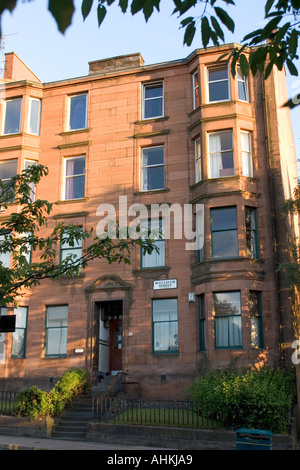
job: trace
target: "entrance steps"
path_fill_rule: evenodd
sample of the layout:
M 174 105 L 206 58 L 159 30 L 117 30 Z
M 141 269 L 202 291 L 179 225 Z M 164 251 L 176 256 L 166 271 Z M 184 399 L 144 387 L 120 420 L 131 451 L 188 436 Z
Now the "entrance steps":
M 82 440 L 86 439 L 87 427 L 87 423 L 93 419 L 93 395 L 99 395 L 104 392 L 115 376 L 105 376 L 101 380 L 88 394 L 79 396 L 78 398 L 74 399 L 70 406 L 58 417 L 55 420 L 55 424 L 52 430 L 51 437 L 53 438 L 69 440 Z

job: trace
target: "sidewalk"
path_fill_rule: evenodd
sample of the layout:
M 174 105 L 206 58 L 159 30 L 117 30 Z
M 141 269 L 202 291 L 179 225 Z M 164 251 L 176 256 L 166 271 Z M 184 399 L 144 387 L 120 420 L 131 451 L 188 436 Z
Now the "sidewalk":
M 72 441 L 57 439 L 53 439 L 34 437 L 10 436 L 6 436 L 0 435 L 0 450 L 72 450 L 142 450 L 154 450 L 159 448 L 150 447 L 134 446 L 116 444 L 98 443 L 86 441 Z

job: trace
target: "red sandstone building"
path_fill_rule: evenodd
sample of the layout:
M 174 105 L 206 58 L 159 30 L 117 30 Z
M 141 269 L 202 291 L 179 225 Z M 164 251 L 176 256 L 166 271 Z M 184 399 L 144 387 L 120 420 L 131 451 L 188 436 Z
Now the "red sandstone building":
M 170 235 L 160 242 L 160 254 L 144 255 L 133 249 L 131 265 L 108 265 L 105 260 L 95 260 L 77 277 L 45 282 L 20 298 L 15 333 L 2 336 L 0 378 L 7 388 L 19 387 L 35 384 L 46 387 L 66 370 L 77 367 L 87 369 L 94 385 L 99 375 L 123 372 L 124 381 L 138 383 L 143 396 L 178 398 L 185 397 L 190 383 L 208 368 L 225 367 L 234 362 L 237 367 L 255 365 L 288 366 L 292 355 L 291 343 L 294 339 L 290 294 L 276 268 L 287 252 L 286 236 L 291 228 L 280 211 L 283 201 L 292 195 L 297 179 L 296 159 L 288 109 L 280 107 L 286 99 L 285 73 L 275 70 L 265 83 L 260 76 L 244 78 L 239 69 L 236 78 L 231 77 L 227 62 L 215 62 L 221 54 L 232 49 L 234 45 L 196 50 L 185 59 L 146 66 L 140 54 L 136 54 L 91 62 L 88 75 L 43 84 L 14 53 L 6 54 L 5 75 L 1 85 L 0 178 L 9 178 L 36 161 L 48 167 L 49 173 L 37 187 L 37 197 L 55 203 L 48 228 L 62 221 L 95 230 L 102 217 L 98 207 L 108 203 L 119 214 L 120 196 L 128 205 L 141 204 L 149 209 L 158 204 L 183 212 L 185 205 L 193 208 L 193 227 L 201 244 L 195 249 L 187 249 L 188 236 L 174 236 L 174 218 L 170 218 Z M 165 228 L 166 220 L 158 214 L 155 224 Z M 66 256 L 72 248 L 61 246 L 60 256 Z M 75 246 L 78 256 L 85 246 Z M 8 215 L 5 211 L 0 216 L 0 222 Z M 13 204 L 8 211 L 17 209 Z

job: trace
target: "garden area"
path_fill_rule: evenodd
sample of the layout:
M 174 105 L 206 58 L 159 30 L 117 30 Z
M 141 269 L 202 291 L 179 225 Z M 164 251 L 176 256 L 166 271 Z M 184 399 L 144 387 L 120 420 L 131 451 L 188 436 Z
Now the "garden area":
M 290 432 L 292 422 L 293 408 L 296 398 L 293 373 L 265 367 L 259 370 L 254 369 L 234 372 L 229 369 L 224 371 L 209 371 L 203 376 L 195 380 L 189 391 L 189 399 L 185 401 L 137 400 L 114 397 L 96 398 L 95 408 L 96 417 L 100 420 L 122 424 L 135 424 L 186 427 L 234 429 L 241 427 L 267 429 L 275 433 L 285 433 Z
M 200 428 L 236 429 L 240 427 L 266 429 L 274 433 L 289 433 L 292 425 L 293 407 L 296 402 L 295 376 L 292 372 L 265 367 L 259 370 L 251 369 L 244 371 L 221 370 L 213 371 L 207 371 L 205 375 L 197 378 L 188 390 L 188 399 L 183 401 L 130 399 L 127 395 L 122 393 L 112 397 L 93 395 L 93 420 L 121 424 L 129 424 Z M 0 414 L 5 415 L 12 415 L 27 418 L 31 420 L 60 415 L 66 407 L 70 406 L 72 400 L 89 389 L 88 377 L 85 370 L 75 369 L 64 373 L 49 392 L 44 391 L 35 386 L 16 392 L 0 392 Z

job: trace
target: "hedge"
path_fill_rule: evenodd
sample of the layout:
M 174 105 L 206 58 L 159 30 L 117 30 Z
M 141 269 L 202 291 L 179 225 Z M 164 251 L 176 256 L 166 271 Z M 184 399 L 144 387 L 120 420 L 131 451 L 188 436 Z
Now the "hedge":
M 278 433 L 287 431 L 287 413 L 291 408 L 293 401 L 291 392 L 294 381 L 294 374 L 280 369 L 276 370 L 269 367 L 264 367 L 260 370 L 252 369 L 234 372 L 229 369 L 225 370 L 208 371 L 203 377 L 197 378 L 189 390 L 191 399 L 197 403 L 197 412 L 208 419 L 217 417 L 225 424 L 241 427 L 265 429 Z
M 23 390 L 18 394 L 16 407 L 18 416 L 28 417 L 30 419 L 44 418 L 48 416 L 54 416 L 60 414 L 67 405 L 77 396 L 81 393 L 85 392 L 89 386 L 87 371 L 80 369 L 74 369 L 64 373 L 56 383 L 52 390 L 49 392 L 42 391 L 36 386 L 31 387 Z

